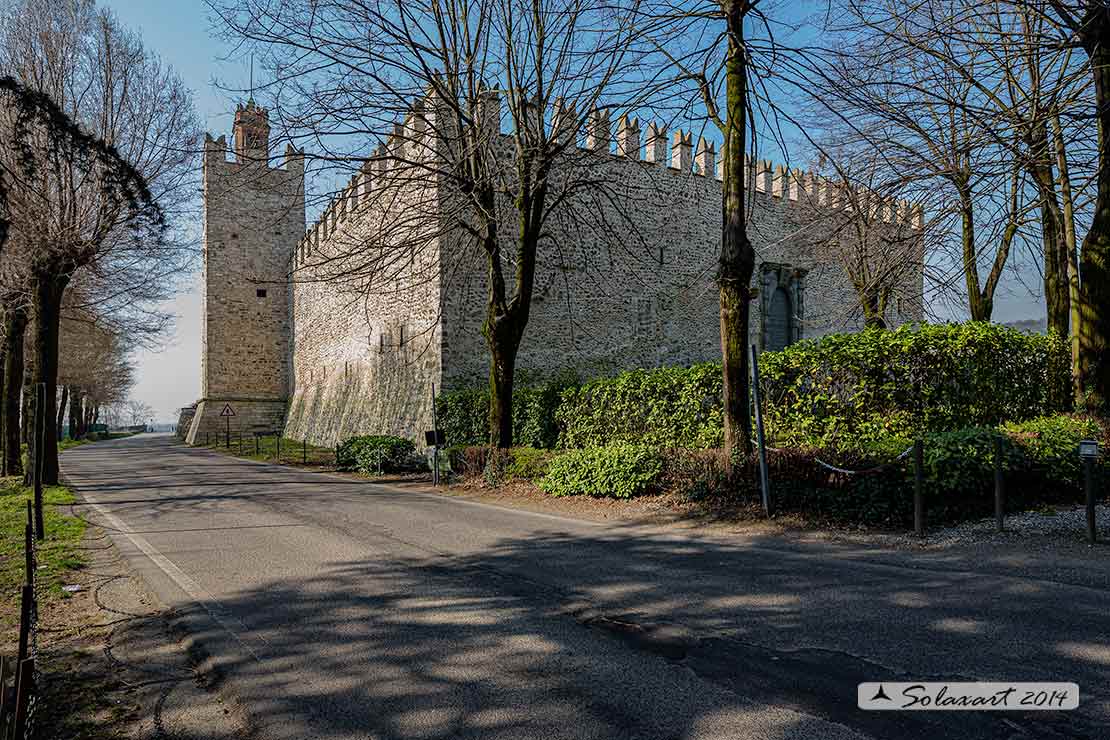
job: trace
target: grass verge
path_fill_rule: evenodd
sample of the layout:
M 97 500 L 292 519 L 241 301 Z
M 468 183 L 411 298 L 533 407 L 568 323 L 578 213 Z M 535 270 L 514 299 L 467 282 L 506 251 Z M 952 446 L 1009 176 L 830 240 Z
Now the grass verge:
M 36 574 L 40 585 L 40 598 L 53 600 L 68 597 L 61 589 L 68 571 L 82 567 L 84 560 L 79 548 L 86 526 L 84 520 L 64 514 L 60 508 L 75 501 L 73 494 L 65 487 L 55 486 L 44 489 L 44 518 L 46 539 L 39 544 L 37 551 L 39 567 Z M 0 592 L 4 596 L 0 603 L 0 632 L 6 633 L 19 624 L 19 589 L 25 580 L 24 530 L 27 519 L 27 503 L 31 498 L 31 489 L 23 485 L 19 478 L 0 479 Z
M 198 446 L 239 457 L 296 466 L 305 465 L 310 467 L 336 469 L 336 452 L 334 447 L 324 447 L 306 444 L 301 440 L 281 438 L 280 445 L 276 436 L 240 436 L 232 431 L 229 444 L 225 435 L 213 435 L 207 440 L 207 444 L 198 444 Z

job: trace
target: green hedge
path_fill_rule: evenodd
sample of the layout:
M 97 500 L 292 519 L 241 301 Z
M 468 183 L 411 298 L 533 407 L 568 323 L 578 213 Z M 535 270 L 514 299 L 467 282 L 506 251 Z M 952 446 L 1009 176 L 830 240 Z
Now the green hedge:
M 761 354 L 761 387 L 768 438 L 778 446 L 864 451 L 927 431 L 996 426 L 1003 422 L 1020 422 L 1069 408 L 1069 349 L 1057 336 L 1026 334 L 990 323 L 913 326 L 830 335 L 797 343 L 780 352 Z M 514 395 L 514 444 L 539 448 L 582 448 L 622 442 L 668 448 L 712 448 L 722 446 L 722 379 L 718 362 L 691 366 L 633 370 L 579 384 L 566 376 L 538 385 L 523 384 Z M 447 392 L 436 399 L 439 416 L 450 445 L 476 445 L 488 442 L 488 389 Z
M 1082 465 L 1077 453 L 1080 439 L 1098 439 L 1103 436 L 1100 426 L 1093 419 L 1068 415 L 1056 415 L 1037 418 L 1023 422 L 1004 423 L 1001 428 L 1022 450 L 1030 466 L 1039 476 L 1049 478 L 1069 487 L 1078 487 L 1082 480 Z
M 962 324 L 907 326 L 894 330 L 869 330 L 848 334 L 836 334 L 797 343 L 778 353 L 767 353 L 761 357 L 761 384 L 768 435 L 782 445 L 808 444 L 824 448 L 867 444 L 869 440 L 918 432 L 996 425 L 1006 421 L 1021 421 L 1069 408 L 1069 348 L 1058 336 L 1031 335 L 994 324 L 974 322 Z
M 1078 443 L 1081 438 L 1100 435 L 1096 423 L 1059 416 L 999 428 L 977 427 L 923 434 L 926 509 L 929 525 L 986 517 L 993 513 L 995 441 L 1000 439 L 1008 512 L 1049 505 L 1082 503 L 1083 497 L 1078 459 Z M 815 463 L 818 456 L 855 470 L 867 464 L 860 458 L 850 458 L 847 463 L 834 457 L 835 451 L 818 452 L 811 450 L 789 453 L 794 456 L 789 465 L 772 474 L 773 495 L 779 509 L 838 521 L 907 527 L 912 524 L 913 466 L 909 457 L 874 473 L 850 476 L 833 474 Z M 1105 461 L 1097 471 L 1101 481 L 1108 477 Z M 1046 434 L 1024 431 L 1031 428 L 1052 430 Z M 748 473 L 755 491 L 755 472 Z
M 532 381 L 523 372 L 514 388 L 513 405 L 513 424 L 514 444 L 538 448 L 554 448 L 558 440 L 559 430 L 556 424 L 556 409 L 565 390 L 578 384 L 577 374 L 567 371 L 542 381 Z M 450 446 L 471 446 L 489 444 L 489 388 L 484 387 L 442 392 L 436 399 L 437 418 Z
M 410 440 L 392 435 L 365 435 L 349 438 L 339 445 L 336 452 L 338 470 L 372 473 L 383 472 L 396 472 L 411 468 L 416 445 Z
M 598 378 L 564 391 L 555 415 L 560 429 L 559 445 L 565 447 L 588 447 L 621 442 L 663 447 L 704 448 L 721 446 L 723 431 L 721 391 L 722 378 L 720 364 L 706 363 L 686 368 L 676 367 L 626 371 L 614 377 Z
M 662 460 L 657 450 L 645 445 L 616 444 L 609 446 L 572 450 L 562 453 L 550 460 L 546 473 L 539 482 L 540 489 L 552 496 L 585 495 L 626 499 L 643 493 L 656 482 L 662 470 Z

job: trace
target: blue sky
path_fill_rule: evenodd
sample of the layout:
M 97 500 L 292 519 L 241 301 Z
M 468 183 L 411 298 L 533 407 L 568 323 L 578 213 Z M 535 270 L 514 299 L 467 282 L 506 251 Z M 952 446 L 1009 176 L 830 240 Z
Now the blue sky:
M 148 0 L 102 0 L 100 4 L 114 10 L 124 24 L 141 34 L 145 45 L 172 66 L 192 90 L 201 120 L 207 131 L 230 133 L 234 101 L 211 84 L 215 78 L 245 87 L 250 73 L 245 65 L 220 61 L 227 51 L 211 35 L 207 8 L 199 1 L 152 2 Z M 177 409 L 198 399 L 200 395 L 201 315 L 200 276 L 199 271 L 184 282 L 188 289 L 171 302 L 170 308 L 178 317 L 174 334 L 159 351 L 141 351 L 137 357 L 137 382 L 132 395 L 155 408 L 158 421 L 177 421 Z
M 176 0 L 169 2 L 146 0 L 101 0 L 100 4 L 114 10 L 124 24 L 141 34 L 146 46 L 172 65 L 193 93 L 200 118 L 206 130 L 216 135 L 230 132 L 236 99 L 212 84 L 217 80 L 227 86 L 247 88 L 249 77 L 248 63 L 223 61 L 228 51 L 212 34 L 208 9 L 201 0 Z M 201 323 L 200 270 L 185 281 L 186 289 L 168 306 L 177 316 L 176 330 L 161 349 L 141 352 L 136 356 L 138 381 L 132 396 L 153 406 L 160 421 L 176 421 L 177 409 L 198 399 L 200 394 Z M 1044 317 L 1040 301 L 1034 301 L 1015 280 L 1007 280 L 996 300 L 996 320 Z

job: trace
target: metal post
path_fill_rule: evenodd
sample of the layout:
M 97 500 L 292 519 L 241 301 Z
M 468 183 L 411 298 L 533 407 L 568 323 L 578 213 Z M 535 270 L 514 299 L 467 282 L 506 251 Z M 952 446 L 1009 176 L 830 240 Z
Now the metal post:
M 256 449 L 255 454 L 256 456 L 260 456 L 260 448 L 259 435 L 255 432 L 255 445 Z
M 439 451 L 438 438 L 436 438 L 433 448 L 433 464 L 432 479 L 433 487 L 438 487 L 439 483 Z M 436 437 L 438 430 L 438 425 L 435 398 L 435 384 L 431 383 L 432 406 L 433 420 L 433 437 Z
M 769 502 L 770 494 L 769 479 L 766 458 L 766 451 L 759 388 L 758 351 L 754 343 L 751 347 L 752 377 L 752 385 L 754 401 L 758 450 L 759 456 L 762 501 L 766 516 L 770 518 L 770 506 Z
M 225 449 L 230 449 L 230 416 L 225 417 L 226 426 L 225 439 Z
M 33 492 L 35 516 L 35 530 L 36 538 L 40 541 L 44 540 L 45 534 L 43 516 L 43 468 L 44 460 L 43 449 L 45 442 L 46 423 L 45 418 L 45 383 L 37 383 L 36 388 L 36 403 L 34 424 L 35 444 L 33 467 Z
M 280 433 L 275 435 L 276 439 L 276 459 L 280 461 L 281 457 L 281 443 L 282 439 Z
M 1092 456 L 1083 458 L 1084 476 L 1084 483 L 1086 507 L 1087 530 L 1088 542 L 1091 544 L 1097 544 L 1096 513 L 1094 491 L 1094 467 L 1095 460 Z
M 21 610 L 17 659 L 20 664 L 29 656 L 30 636 L 31 626 L 30 622 L 34 612 L 33 605 L 34 592 L 31 584 L 24 584 L 21 593 Z
M 915 482 L 914 491 L 914 531 L 917 536 L 924 536 L 925 532 L 924 480 L 923 441 L 917 438 L 914 443 Z
M 34 561 L 33 538 L 33 524 L 32 505 L 30 501 L 27 502 L 27 522 L 25 528 L 25 563 L 26 577 L 25 582 L 33 585 L 34 581 Z
M 998 532 L 1003 532 L 1005 528 L 1004 513 L 1004 488 L 1003 465 L 1002 460 L 1003 448 L 1001 435 L 994 438 L 994 468 L 995 498 L 994 496 L 995 509 L 996 527 Z
M 26 731 L 33 677 L 33 659 L 29 658 L 18 664 L 16 687 L 16 702 L 14 722 L 14 731 L 12 737 L 21 739 L 26 736 Z
M 302 464 L 307 464 L 307 437 L 305 437 L 302 442 Z

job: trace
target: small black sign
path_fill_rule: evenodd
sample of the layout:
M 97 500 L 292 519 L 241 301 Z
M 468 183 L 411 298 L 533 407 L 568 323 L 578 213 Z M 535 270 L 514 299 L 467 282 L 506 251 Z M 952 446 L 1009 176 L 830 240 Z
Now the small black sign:
M 440 447 L 445 445 L 445 431 L 441 429 L 437 430 L 430 430 L 425 432 L 426 446 Z

